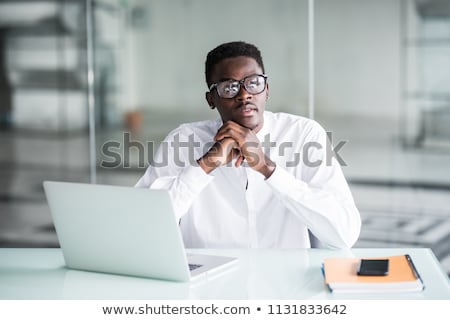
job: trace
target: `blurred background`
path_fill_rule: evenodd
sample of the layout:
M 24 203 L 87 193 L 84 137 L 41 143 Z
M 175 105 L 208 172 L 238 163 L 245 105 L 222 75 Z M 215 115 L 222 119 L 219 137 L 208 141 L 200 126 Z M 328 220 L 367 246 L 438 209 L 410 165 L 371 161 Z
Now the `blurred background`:
M 133 186 L 144 172 L 154 150 L 169 131 L 181 123 L 218 117 L 217 111 L 208 109 L 205 99 L 204 62 L 208 51 L 223 42 L 242 40 L 256 44 L 261 49 L 272 94 L 266 109 L 309 117 L 310 92 L 314 87 L 314 118 L 332 133 L 334 145 L 345 142 L 339 153 L 346 164 L 343 169 L 363 218 L 362 234 L 355 247 L 431 247 L 445 270 L 450 275 L 450 104 L 450 0 L 316 0 L 309 15 L 309 0 L 172 0 L 106 0 L 80 1 L 0 0 L 0 247 L 59 247 L 41 183 L 45 180 L 59 180 Z M 121 157 L 119 162 L 107 152 L 111 142 Z M 88 81 L 88 70 L 94 75 L 94 82 Z M 309 18 L 314 20 L 314 30 L 309 28 Z M 312 60 L 314 65 L 313 75 L 308 71 Z

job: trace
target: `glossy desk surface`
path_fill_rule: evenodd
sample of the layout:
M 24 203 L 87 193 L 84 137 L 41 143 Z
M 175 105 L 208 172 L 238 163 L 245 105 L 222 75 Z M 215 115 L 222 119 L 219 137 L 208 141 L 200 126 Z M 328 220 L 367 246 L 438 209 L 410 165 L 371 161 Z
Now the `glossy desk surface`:
M 191 252 L 206 253 L 239 257 L 239 263 L 221 273 L 209 275 L 192 283 L 181 283 L 66 269 L 61 249 L 0 249 L 0 299 L 144 299 L 321 299 L 450 299 L 450 282 L 431 250 L 419 248 L 390 249 L 363 249 L 341 250 L 307 249 L 277 250 L 254 249 L 228 250 L 187 250 Z M 378 257 L 409 253 L 426 286 L 425 290 L 419 293 L 393 294 L 378 294 L 339 295 L 330 293 L 324 285 L 321 267 L 324 258 L 333 256 Z

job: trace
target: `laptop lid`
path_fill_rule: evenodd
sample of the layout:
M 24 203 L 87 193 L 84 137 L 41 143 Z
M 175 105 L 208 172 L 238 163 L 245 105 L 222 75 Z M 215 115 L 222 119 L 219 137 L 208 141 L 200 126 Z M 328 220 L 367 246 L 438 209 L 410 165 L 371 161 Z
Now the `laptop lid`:
M 168 192 L 164 190 L 141 189 L 137 188 L 49 181 L 45 181 L 43 185 L 66 264 L 69 268 L 180 281 L 188 281 L 190 277 L 188 263 L 183 244 Z

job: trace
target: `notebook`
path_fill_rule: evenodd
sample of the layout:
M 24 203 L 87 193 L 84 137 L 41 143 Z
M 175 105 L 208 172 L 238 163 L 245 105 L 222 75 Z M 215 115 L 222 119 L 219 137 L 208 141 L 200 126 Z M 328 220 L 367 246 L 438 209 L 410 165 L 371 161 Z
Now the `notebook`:
M 361 260 L 360 258 L 350 258 L 346 257 L 340 258 L 328 258 L 324 260 L 323 271 L 326 284 L 332 293 L 391 293 L 418 292 L 424 290 L 424 284 L 410 256 L 407 254 L 401 255 L 377 258 L 370 259 L 389 260 L 389 269 L 386 275 L 358 275 L 357 270 Z
M 43 185 L 58 238 L 67 267 L 75 269 L 177 281 L 188 281 L 196 279 L 203 275 L 214 273 L 237 262 L 236 258 L 232 257 L 186 254 L 184 246 L 168 192 L 164 190 L 156 190 L 127 187 L 51 181 L 45 181 Z

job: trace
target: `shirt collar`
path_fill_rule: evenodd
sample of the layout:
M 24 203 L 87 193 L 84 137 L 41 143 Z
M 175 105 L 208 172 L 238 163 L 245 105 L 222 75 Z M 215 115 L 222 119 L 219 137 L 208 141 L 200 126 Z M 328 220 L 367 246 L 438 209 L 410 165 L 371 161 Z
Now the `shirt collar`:
M 264 141 L 265 136 L 270 133 L 270 128 L 271 124 L 270 121 L 270 117 L 268 117 L 268 114 L 265 110 L 263 116 L 264 117 L 264 121 L 263 126 L 260 131 L 255 134 L 260 142 Z

